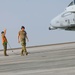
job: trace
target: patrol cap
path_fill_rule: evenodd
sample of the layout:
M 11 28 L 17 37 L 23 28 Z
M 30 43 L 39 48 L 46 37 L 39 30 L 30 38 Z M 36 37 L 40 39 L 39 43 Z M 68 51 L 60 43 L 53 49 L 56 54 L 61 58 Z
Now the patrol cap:
M 0 33 L 3 34 L 5 32 L 3 31 Z
M 24 26 L 21 26 L 21 30 L 22 28 L 26 29 L 25 28 Z

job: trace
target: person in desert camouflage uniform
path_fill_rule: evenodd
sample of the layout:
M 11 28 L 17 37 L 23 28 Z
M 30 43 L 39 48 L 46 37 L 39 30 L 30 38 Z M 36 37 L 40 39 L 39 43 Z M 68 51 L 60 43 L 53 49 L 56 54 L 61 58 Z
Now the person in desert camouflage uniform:
M 23 26 L 22 25 L 21 29 L 18 34 L 18 42 L 21 43 L 22 47 L 21 55 L 23 56 L 24 55 L 24 51 L 27 56 L 28 54 L 28 53 L 26 49 L 26 38 L 28 42 L 29 40 L 27 36 L 27 32 L 25 31 L 25 27 Z
M 7 52 L 7 42 L 8 44 L 7 39 L 5 35 L 6 33 L 6 29 L 3 29 L 5 30 L 1 32 L 2 42 L 2 43 L 4 50 L 4 56 L 8 56 L 6 50 Z

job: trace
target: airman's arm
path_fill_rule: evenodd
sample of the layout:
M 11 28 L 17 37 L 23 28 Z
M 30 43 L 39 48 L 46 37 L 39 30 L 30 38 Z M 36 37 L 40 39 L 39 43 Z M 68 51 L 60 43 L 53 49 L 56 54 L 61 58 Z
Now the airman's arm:
M 20 34 L 18 32 L 18 43 L 20 43 L 19 37 L 20 39 Z
M 6 27 L 4 30 L 4 34 L 6 34 Z
M 27 35 L 26 33 L 26 38 L 29 43 L 29 40 Z

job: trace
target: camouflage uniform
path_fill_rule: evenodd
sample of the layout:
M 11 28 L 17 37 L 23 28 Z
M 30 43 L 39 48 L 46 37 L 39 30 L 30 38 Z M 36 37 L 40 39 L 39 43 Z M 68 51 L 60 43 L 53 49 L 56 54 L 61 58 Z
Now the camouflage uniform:
M 25 55 L 23 53 L 25 52 L 27 56 L 28 53 L 26 49 L 26 35 L 27 35 L 26 31 L 19 31 L 20 39 L 20 40 L 22 47 L 21 55 Z
M 4 56 L 8 56 L 6 52 L 7 50 L 7 38 L 4 36 L 2 36 L 2 39 L 4 51 Z
M 7 56 L 7 52 L 6 54 L 7 48 L 7 43 L 5 43 L 3 44 L 4 50 L 4 55 Z

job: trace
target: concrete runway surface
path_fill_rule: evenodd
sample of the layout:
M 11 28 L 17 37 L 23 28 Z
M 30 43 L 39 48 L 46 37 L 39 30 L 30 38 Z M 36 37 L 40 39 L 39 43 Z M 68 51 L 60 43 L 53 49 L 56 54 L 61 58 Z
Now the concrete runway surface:
M 48 45 L 44 46 L 32 47 L 27 48 L 27 49 L 29 53 L 29 55 L 27 56 L 21 56 L 20 53 L 21 49 L 12 50 L 15 52 L 13 52 L 10 50 L 8 50 L 8 52 L 9 56 L 3 56 L 3 51 L 0 51 L 0 75 L 75 75 L 75 43 L 64 43 L 64 44 Z

